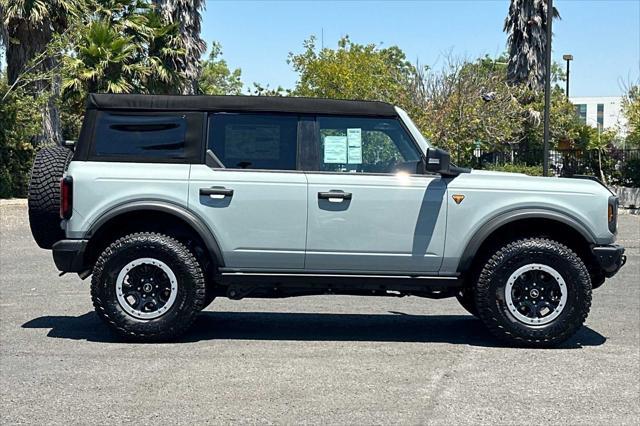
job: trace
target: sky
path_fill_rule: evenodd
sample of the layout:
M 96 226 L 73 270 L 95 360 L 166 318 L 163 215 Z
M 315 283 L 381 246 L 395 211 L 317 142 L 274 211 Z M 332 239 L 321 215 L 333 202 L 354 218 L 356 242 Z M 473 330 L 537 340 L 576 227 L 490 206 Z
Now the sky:
M 335 48 L 340 37 L 348 34 L 354 42 L 379 44 L 383 47 L 398 45 L 411 61 L 438 68 L 447 55 L 471 59 L 486 55 L 496 56 L 506 50 L 506 35 L 502 30 L 509 4 L 508 0 L 340 1 L 218 1 L 207 1 L 202 24 L 202 37 L 208 42 L 217 41 L 222 44 L 223 56 L 231 68 L 241 68 L 243 80 L 248 86 L 255 82 L 274 88 L 279 85 L 285 88 L 294 88 L 297 75 L 287 63 L 288 54 L 302 52 L 302 42 L 312 34 L 326 47 Z M 554 21 L 553 59 L 563 64 L 562 55 L 568 52 L 575 57 L 571 65 L 570 96 L 619 96 L 630 83 L 640 80 L 640 0 L 555 0 L 554 4 L 563 19 Z

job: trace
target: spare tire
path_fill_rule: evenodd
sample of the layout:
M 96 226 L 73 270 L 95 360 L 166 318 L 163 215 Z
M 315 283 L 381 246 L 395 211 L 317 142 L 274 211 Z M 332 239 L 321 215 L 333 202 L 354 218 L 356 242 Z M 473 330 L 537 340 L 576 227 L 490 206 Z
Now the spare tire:
M 45 146 L 37 152 L 32 168 L 28 191 L 28 210 L 31 232 L 38 246 L 45 249 L 51 249 L 52 245 L 66 236 L 60 226 L 60 181 L 71 160 L 73 152 L 68 149 L 60 146 Z

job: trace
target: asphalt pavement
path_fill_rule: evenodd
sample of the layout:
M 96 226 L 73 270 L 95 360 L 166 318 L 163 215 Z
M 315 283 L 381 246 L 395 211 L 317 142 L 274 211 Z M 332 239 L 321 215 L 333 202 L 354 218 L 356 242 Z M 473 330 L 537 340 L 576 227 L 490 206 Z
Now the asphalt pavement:
M 559 349 L 531 350 L 504 347 L 452 299 L 390 298 L 338 296 L 317 296 L 276 300 L 217 300 L 199 316 L 192 330 L 180 342 L 168 344 L 133 344 L 120 342 L 94 314 L 89 295 L 89 282 L 70 274 L 59 278 L 49 251 L 39 249 L 31 238 L 24 203 L 0 202 L 0 423 L 9 424 L 211 423 L 414 424 L 639 424 L 640 412 L 640 216 L 620 216 L 619 240 L 628 247 L 629 262 L 616 277 L 594 292 L 592 312 L 578 334 Z

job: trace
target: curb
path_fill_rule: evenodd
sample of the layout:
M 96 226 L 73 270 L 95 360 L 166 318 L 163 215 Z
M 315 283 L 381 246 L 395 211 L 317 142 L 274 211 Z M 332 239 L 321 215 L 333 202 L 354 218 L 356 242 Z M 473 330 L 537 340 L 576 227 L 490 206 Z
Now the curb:
M 27 199 L 25 198 L 12 198 L 10 199 L 0 199 L 0 206 L 11 205 L 27 205 Z

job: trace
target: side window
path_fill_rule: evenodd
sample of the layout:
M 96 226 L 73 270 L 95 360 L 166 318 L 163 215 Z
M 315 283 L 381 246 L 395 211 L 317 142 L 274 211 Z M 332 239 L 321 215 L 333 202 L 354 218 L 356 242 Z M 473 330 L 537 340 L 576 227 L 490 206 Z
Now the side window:
M 138 157 L 162 159 L 180 159 L 185 157 L 185 144 L 187 121 L 185 115 L 130 115 L 104 112 L 99 115 L 95 133 L 94 155 L 98 157 Z
M 208 148 L 212 150 L 225 167 L 230 168 L 266 169 L 273 170 L 295 170 L 297 162 L 297 128 L 298 120 L 297 116 L 265 114 L 241 114 L 217 113 L 209 116 Z
M 420 155 L 404 129 L 397 120 L 393 119 L 349 117 L 317 117 L 320 140 L 319 171 L 362 173 L 395 173 L 399 171 L 415 173 L 420 159 Z

